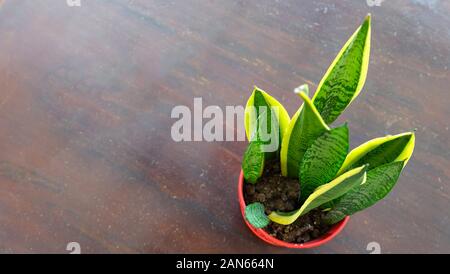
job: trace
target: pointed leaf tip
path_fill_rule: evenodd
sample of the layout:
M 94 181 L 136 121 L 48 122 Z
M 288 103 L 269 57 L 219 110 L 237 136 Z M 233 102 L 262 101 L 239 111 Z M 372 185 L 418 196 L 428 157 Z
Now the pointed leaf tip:
M 361 91 L 364 85 L 367 75 L 370 51 L 371 23 L 371 17 L 369 13 L 360 26 L 347 41 L 331 64 L 318 86 L 312 100 L 321 115 L 327 124 L 334 122 L 337 118 L 358 95 Z
M 306 94 L 307 95 L 309 95 L 309 88 L 308 84 L 304 84 L 294 89 L 294 93 L 297 94 L 302 92 Z

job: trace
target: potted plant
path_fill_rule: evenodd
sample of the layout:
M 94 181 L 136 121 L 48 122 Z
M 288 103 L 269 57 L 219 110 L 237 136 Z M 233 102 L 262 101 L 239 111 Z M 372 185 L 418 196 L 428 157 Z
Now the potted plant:
M 351 215 L 372 205 L 387 195 L 395 185 L 402 170 L 412 155 L 415 141 L 414 131 L 377 138 L 364 143 L 349 152 L 349 131 L 346 123 L 334 127 L 330 126 L 360 92 L 365 82 L 369 60 L 371 25 L 370 14 L 362 24 L 349 39 L 336 57 L 320 82 L 314 95 L 310 100 L 308 86 L 304 85 L 296 89 L 296 93 L 301 97 L 303 103 L 291 119 L 283 106 L 265 91 L 255 87 L 247 103 L 245 113 L 245 128 L 249 144 L 244 154 L 238 192 L 241 211 L 245 221 L 251 230 L 264 241 L 274 245 L 295 248 L 306 248 L 318 246 L 330 240 L 342 230 Z

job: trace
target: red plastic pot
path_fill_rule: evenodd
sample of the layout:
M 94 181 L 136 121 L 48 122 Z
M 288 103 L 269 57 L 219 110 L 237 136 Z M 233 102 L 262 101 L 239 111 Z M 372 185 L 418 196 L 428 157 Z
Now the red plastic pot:
M 238 190 L 238 197 L 242 216 L 248 228 L 259 238 L 269 244 L 280 247 L 303 249 L 317 247 L 324 244 L 328 242 L 340 233 L 345 226 L 349 220 L 349 217 L 347 216 L 341 221 L 333 226 L 327 233 L 323 235 L 319 238 L 313 240 L 302 244 L 290 243 L 282 241 L 274 237 L 270 236 L 267 232 L 262 229 L 258 229 L 254 227 L 246 220 L 245 215 L 245 211 L 246 205 L 244 199 L 243 193 L 244 179 L 242 169 L 239 177 Z

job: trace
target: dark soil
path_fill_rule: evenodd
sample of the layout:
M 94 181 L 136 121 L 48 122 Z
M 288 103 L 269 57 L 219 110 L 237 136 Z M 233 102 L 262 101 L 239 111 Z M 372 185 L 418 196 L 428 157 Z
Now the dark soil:
M 254 202 L 259 202 L 263 204 L 267 215 L 274 211 L 291 211 L 297 209 L 301 206 L 298 200 L 300 193 L 300 186 L 297 179 L 292 179 L 281 176 L 280 166 L 278 161 L 272 163 L 268 163 L 263 175 L 256 184 L 251 184 L 245 183 L 244 188 L 244 198 L 247 205 Z M 293 243 L 304 243 L 317 238 L 324 234 L 329 230 L 330 226 L 325 224 L 322 220 L 324 213 L 316 209 L 297 219 L 292 225 L 281 225 L 270 221 L 268 226 L 264 228 L 269 234 L 283 241 Z

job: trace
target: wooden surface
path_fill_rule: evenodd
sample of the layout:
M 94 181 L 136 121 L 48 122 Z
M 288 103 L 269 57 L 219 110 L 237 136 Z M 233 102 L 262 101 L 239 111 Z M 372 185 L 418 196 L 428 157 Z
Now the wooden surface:
M 65 0 L 4 0 L 0 10 L 0 252 L 49 252 L 66 253 L 67 242 L 79 242 L 83 253 L 115 252 L 134 253 L 174 252 L 313 253 L 326 252 L 365 253 L 368 242 L 379 242 L 383 253 L 450 252 L 450 133 L 449 129 L 450 107 L 450 2 L 435 0 L 385 0 L 380 7 L 369 7 L 364 0 L 332 1 L 217 1 L 81 0 L 81 7 L 68 7 Z M 170 117 L 172 107 L 179 105 L 193 106 L 193 97 L 203 97 L 203 105 L 244 105 L 254 83 L 279 98 L 292 115 L 301 102 L 291 91 L 298 85 L 308 82 L 313 90 L 337 52 L 368 12 L 373 14 L 373 45 L 368 77 L 364 90 L 336 124 L 348 120 L 353 147 L 371 138 L 417 128 L 417 143 L 415 153 L 391 195 L 376 206 L 354 216 L 341 234 L 326 246 L 307 251 L 292 251 L 268 246 L 253 236 L 245 226 L 239 213 L 236 193 L 241 157 L 247 142 L 173 142 L 170 136 L 171 125 L 177 120 Z

